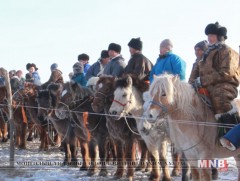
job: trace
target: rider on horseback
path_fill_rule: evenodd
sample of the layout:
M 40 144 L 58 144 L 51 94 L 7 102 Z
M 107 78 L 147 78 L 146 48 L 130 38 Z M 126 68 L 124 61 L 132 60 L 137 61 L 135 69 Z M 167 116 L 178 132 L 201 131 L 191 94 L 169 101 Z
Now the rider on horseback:
M 200 87 L 204 88 L 208 91 L 215 115 L 215 117 L 219 123 L 224 124 L 237 124 L 240 120 L 236 107 L 232 102 L 238 95 L 237 87 L 239 86 L 238 73 L 239 62 L 238 53 L 224 43 L 227 38 L 227 29 L 216 22 L 215 24 L 209 24 L 205 29 L 205 33 L 208 37 L 209 45 L 208 49 L 204 52 L 203 59 L 198 62 L 193 68 L 193 71 L 197 70 L 198 74 L 194 76 L 195 80 L 189 83 L 194 83 L 193 85 L 198 88 Z M 226 134 L 227 130 L 225 127 L 219 129 L 218 137 Z

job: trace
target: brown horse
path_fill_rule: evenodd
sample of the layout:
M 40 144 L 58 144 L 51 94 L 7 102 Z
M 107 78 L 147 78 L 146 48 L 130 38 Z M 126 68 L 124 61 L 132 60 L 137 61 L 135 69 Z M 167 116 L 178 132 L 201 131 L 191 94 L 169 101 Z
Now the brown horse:
M 106 163 L 107 150 L 106 146 L 109 135 L 106 125 L 106 117 L 103 115 L 99 115 L 93 112 L 91 105 L 91 104 L 93 100 L 93 92 L 89 88 L 80 86 L 79 84 L 75 84 L 68 83 L 64 84 L 63 92 L 61 100 L 64 100 L 64 103 L 69 106 L 70 110 L 75 112 L 77 113 L 78 112 L 80 116 L 82 116 L 82 112 L 85 116 L 87 111 L 88 112 L 87 117 L 87 127 L 90 133 L 90 137 L 89 148 L 91 160 L 91 166 L 88 171 L 88 175 L 92 175 L 96 173 L 97 169 L 97 150 L 99 150 L 100 164 L 101 168 L 100 169 L 99 175 L 102 176 L 107 176 L 107 171 L 105 161 Z
M 195 91 L 190 84 L 182 81 L 179 78 L 172 75 L 165 74 L 158 77 L 155 77 L 153 82 L 150 87 L 149 93 L 150 95 L 148 108 L 144 113 L 148 120 L 159 121 L 163 124 L 168 124 L 167 128 L 171 139 L 179 150 L 183 151 L 191 166 L 193 180 L 201 180 L 208 181 L 212 179 L 211 169 L 201 168 L 199 165 L 199 161 L 204 160 L 212 160 L 215 158 L 220 158 L 233 157 L 235 158 L 238 170 L 238 180 L 240 181 L 240 176 L 239 172 L 240 164 L 239 160 L 240 152 L 240 148 L 235 151 L 230 151 L 216 143 L 217 130 L 219 125 L 217 123 L 213 111 L 206 105 Z M 236 99 L 231 103 L 239 112 L 240 108 L 240 101 Z
M 69 100 L 62 99 L 62 95 L 67 91 L 62 92 L 62 84 L 50 84 L 47 90 L 40 90 L 37 97 L 38 105 L 38 118 L 41 120 L 49 120 L 57 131 L 60 136 L 62 136 L 62 140 L 64 144 L 65 154 L 64 164 L 76 165 L 77 161 L 77 139 L 81 140 L 80 141 L 81 150 L 83 161 L 81 168 L 81 170 L 86 170 L 89 166 L 89 151 L 88 147 L 89 137 L 89 133 L 86 127 L 86 122 L 84 122 L 82 114 L 78 114 L 70 110 L 69 105 L 65 102 Z
M 114 142 L 116 146 L 117 156 L 117 170 L 115 174 L 116 179 L 123 177 L 124 171 L 124 165 L 127 160 L 127 178 L 132 181 L 134 174 L 134 164 L 136 160 L 135 156 L 136 152 L 136 146 L 137 140 L 141 140 L 140 145 L 141 143 L 142 149 L 142 155 L 140 163 L 146 163 L 147 151 L 145 143 L 141 139 L 139 135 L 133 132 L 137 132 L 137 127 L 135 119 L 126 119 L 120 118 L 122 119 L 116 120 L 110 116 L 106 116 L 107 120 L 107 127 L 110 135 Z M 96 112 L 101 112 L 104 110 L 105 114 L 108 114 L 110 106 L 111 106 L 113 98 L 114 86 L 115 82 L 115 78 L 110 76 L 102 76 L 98 81 L 96 87 L 96 91 L 93 103 L 92 104 L 93 110 Z
M 7 115 L 8 111 L 7 104 L 7 91 L 5 86 L 0 86 L 0 131 L 2 139 L 2 142 L 7 142 L 8 138 L 8 119 Z

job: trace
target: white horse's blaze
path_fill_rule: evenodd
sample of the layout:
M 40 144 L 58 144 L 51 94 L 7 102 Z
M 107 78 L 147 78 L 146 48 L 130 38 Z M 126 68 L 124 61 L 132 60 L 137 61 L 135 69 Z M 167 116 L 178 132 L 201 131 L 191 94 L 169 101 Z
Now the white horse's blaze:
M 103 85 L 101 82 L 98 86 L 100 90 L 103 86 Z
M 67 94 L 68 91 L 66 89 L 62 91 L 61 97 L 62 97 L 66 94 Z

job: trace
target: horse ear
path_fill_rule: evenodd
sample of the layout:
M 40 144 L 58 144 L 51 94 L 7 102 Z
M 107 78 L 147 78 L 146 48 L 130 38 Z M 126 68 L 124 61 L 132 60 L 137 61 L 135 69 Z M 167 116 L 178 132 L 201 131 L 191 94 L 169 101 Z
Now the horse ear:
M 131 77 L 129 76 L 128 75 L 126 79 L 128 86 L 132 86 L 132 82 L 133 82 Z

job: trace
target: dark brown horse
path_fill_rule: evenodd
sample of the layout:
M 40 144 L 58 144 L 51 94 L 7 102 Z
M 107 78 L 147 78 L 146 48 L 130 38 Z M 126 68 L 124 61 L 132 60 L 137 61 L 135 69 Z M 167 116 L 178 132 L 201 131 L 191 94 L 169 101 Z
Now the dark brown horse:
M 136 152 L 136 143 L 140 140 L 142 152 L 142 156 L 140 162 L 142 163 L 146 163 L 147 152 L 146 145 L 138 134 L 134 134 L 137 132 L 137 128 L 136 121 L 132 118 L 125 120 L 123 118 L 116 120 L 110 116 L 106 116 L 107 120 L 107 127 L 110 135 L 114 142 L 116 146 L 117 152 L 117 170 L 115 174 L 116 179 L 123 177 L 124 171 L 124 165 L 127 160 L 127 178 L 132 181 L 134 174 L 134 164 L 136 160 L 135 156 Z M 108 114 L 110 106 L 111 106 L 113 98 L 114 86 L 115 82 L 115 78 L 110 76 L 102 76 L 98 81 L 96 87 L 96 91 L 94 99 L 92 106 L 95 112 L 101 112 L 104 110 L 105 113 Z
M 89 166 L 89 152 L 88 147 L 89 137 L 89 133 L 86 127 L 86 122 L 84 122 L 82 113 L 81 115 L 71 111 L 68 104 L 63 100 L 61 95 L 64 95 L 63 89 L 61 84 L 51 84 L 48 86 L 48 90 L 40 90 L 37 97 L 38 103 L 38 116 L 40 120 L 49 120 L 53 124 L 55 129 L 57 130 L 58 134 L 62 136 L 62 140 L 64 144 L 65 153 L 65 157 L 64 162 L 66 164 L 76 165 L 77 161 L 77 139 L 81 140 L 80 141 L 81 150 L 83 161 L 81 168 L 81 170 L 86 170 Z
M 8 111 L 7 102 L 7 91 L 5 86 L 0 86 L 0 131 L 2 139 L 2 142 L 6 142 L 8 139 L 8 122 L 7 124 L 8 119 L 7 115 Z
M 87 127 L 90 133 L 90 137 L 89 148 L 91 160 L 91 166 L 89 170 L 88 171 L 88 175 L 92 175 L 96 173 L 98 164 L 95 163 L 100 163 L 100 167 L 101 166 L 99 174 L 101 176 L 107 176 L 107 171 L 105 162 L 106 162 L 107 151 L 106 148 L 106 143 L 109 137 L 109 134 L 107 130 L 106 123 L 106 117 L 103 115 L 99 115 L 93 112 L 91 105 L 91 104 L 93 100 L 93 94 L 91 90 L 89 88 L 80 86 L 81 85 L 77 84 L 66 83 L 64 86 L 63 92 L 61 100 L 64 100 L 64 103 L 69 106 L 69 109 L 74 112 L 78 113 L 79 117 L 83 114 L 85 118 L 87 115 Z M 99 152 L 100 162 L 97 159 L 97 150 L 99 150 Z

